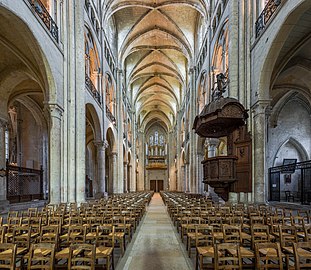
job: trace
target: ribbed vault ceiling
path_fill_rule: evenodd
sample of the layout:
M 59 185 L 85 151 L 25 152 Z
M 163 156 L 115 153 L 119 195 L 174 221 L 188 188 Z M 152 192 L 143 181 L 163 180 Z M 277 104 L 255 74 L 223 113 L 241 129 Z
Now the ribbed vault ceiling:
M 160 123 L 167 131 L 171 128 L 175 120 L 176 114 L 182 101 L 184 90 L 187 84 L 187 71 L 192 64 L 194 52 L 197 26 L 200 17 L 207 18 L 207 5 L 205 0 L 145 0 L 137 1 L 115 0 L 108 0 L 105 4 L 104 22 L 109 24 L 109 20 L 113 20 L 116 26 L 117 34 L 118 60 L 125 72 L 127 88 L 131 97 L 142 127 L 148 128 L 154 123 Z

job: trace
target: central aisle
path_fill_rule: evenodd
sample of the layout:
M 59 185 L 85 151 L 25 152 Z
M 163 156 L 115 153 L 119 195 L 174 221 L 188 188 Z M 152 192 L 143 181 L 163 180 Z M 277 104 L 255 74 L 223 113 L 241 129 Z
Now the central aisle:
M 178 236 L 169 216 L 166 211 L 166 208 L 159 194 L 160 193 L 155 193 L 149 205 L 145 216 L 142 221 L 142 223 L 134 237 L 125 254 L 121 261 L 118 262 L 117 270 L 129 269 L 130 270 L 156 270 L 167 269 L 172 270 L 176 269 L 181 270 L 188 270 L 193 269 L 191 261 L 188 257 L 184 246 L 181 242 L 180 236 Z

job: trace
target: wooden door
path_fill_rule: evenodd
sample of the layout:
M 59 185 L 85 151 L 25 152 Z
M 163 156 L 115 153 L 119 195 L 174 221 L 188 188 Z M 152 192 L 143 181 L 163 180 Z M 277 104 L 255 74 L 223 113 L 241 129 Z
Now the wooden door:
M 155 192 L 156 192 L 157 180 L 150 180 L 150 190 L 154 191 Z
M 157 180 L 157 192 L 164 190 L 163 189 L 164 184 L 163 186 L 163 180 Z

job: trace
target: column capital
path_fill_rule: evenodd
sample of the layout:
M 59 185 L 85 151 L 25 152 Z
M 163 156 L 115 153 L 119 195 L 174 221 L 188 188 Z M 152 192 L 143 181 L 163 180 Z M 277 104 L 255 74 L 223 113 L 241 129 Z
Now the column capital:
M 206 138 L 204 145 L 207 147 L 210 146 L 215 146 L 219 143 L 219 139 L 217 138 Z
M 52 118 L 56 118 L 61 119 L 64 111 L 62 107 L 58 104 L 54 103 L 46 103 L 44 106 L 44 110 L 49 113 L 49 114 Z
M 96 147 L 101 148 L 106 148 L 104 149 L 108 148 L 109 145 L 108 144 L 107 140 L 102 141 L 100 140 L 96 140 L 98 141 L 93 141 L 93 143 Z
M 195 71 L 196 67 L 195 66 L 191 66 L 189 69 L 189 74 L 193 74 Z
M 256 116 L 259 114 L 265 114 L 266 110 L 266 109 L 270 104 L 271 100 L 258 100 L 256 103 L 255 102 L 251 108 L 252 113 L 255 117 Z
M 111 156 L 117 156 L 119 154 L 116 152 L 111 152 Z

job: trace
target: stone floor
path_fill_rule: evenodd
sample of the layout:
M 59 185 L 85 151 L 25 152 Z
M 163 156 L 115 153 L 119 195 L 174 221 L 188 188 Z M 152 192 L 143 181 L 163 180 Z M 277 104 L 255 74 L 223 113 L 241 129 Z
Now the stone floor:
M 160 193 L 155 193 L 149 205 L 146 213 L 131 242 L 128 246 L 124 255 L 117 265 L 116 270 L 146 270 L 144 269 L 155 270 L 167 269 L 172 270 L 176 269 L 181 270 L 187 270 L 194 269 L 193 263 L 189 258 L 185 249 L 185 246 L 181 243 L 181 239 L 172 223 L 165 206 L 159 194 Z

